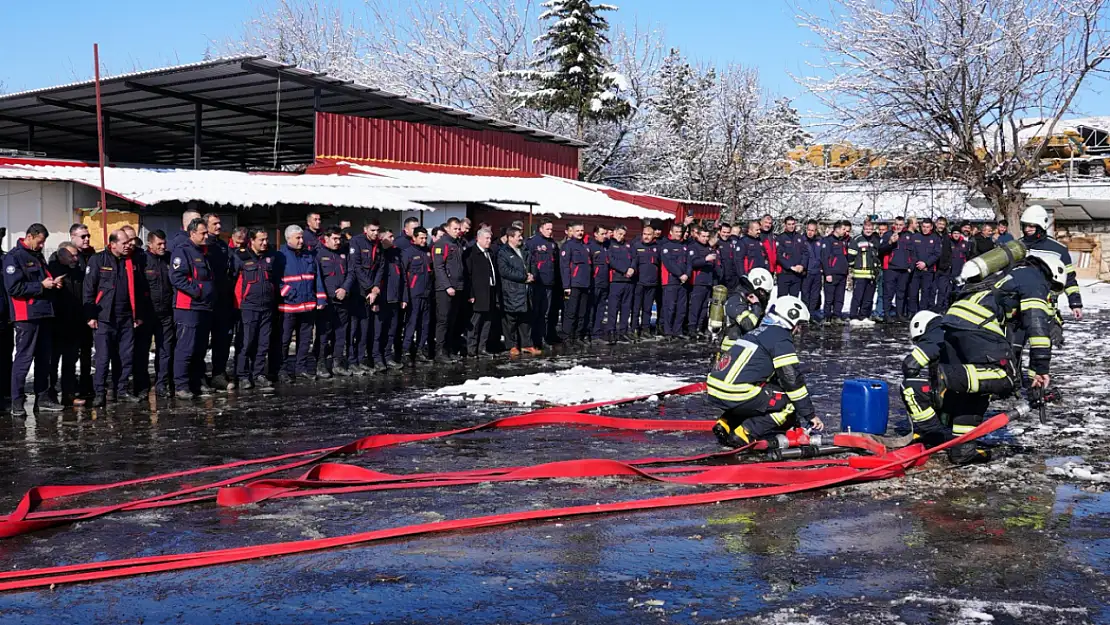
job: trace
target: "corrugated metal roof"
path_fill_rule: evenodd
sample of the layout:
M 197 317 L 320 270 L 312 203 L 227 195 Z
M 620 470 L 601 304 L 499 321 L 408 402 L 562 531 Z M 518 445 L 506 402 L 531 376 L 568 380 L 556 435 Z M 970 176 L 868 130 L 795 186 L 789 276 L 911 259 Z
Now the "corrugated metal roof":
M 403 211 L 420 210 L 435 210 L 428 206 L 411 201 L 356 176 L 273 174 L 253 174 L 229 171 L 170 169 L 140 169 L 109 167 L 105 169 L 105 187 L 111 194 L 142 205 L 171 201 L 201 201 L 209 204 L 242 207 L 288 204 L 314 205 Z M 47 165 L 0 164 L 0 179 L 16 179 L 66 181 L 99 188 L 99 169 L 94 167 Z
M 312 163 L 315 92 L 320 90 L 320 110 L 365 117 L 515 133 L 539 141 L 578 146 L 585 145 L 573 139 L 316 73 L 252 54 L 118 75 L 102 79 L 102 101 L 108 123 L 108 153 L 113 162 L 191 165 L 193 154 L 193 128 L 197 104 L 202 107 L 203 165 L 210 168 L 273 167 L 275 150 L 281 163 Z M 85 81 L 0 96 L 0 146 L 48 153 L 51 157 L 97 160 L 94 81 Z

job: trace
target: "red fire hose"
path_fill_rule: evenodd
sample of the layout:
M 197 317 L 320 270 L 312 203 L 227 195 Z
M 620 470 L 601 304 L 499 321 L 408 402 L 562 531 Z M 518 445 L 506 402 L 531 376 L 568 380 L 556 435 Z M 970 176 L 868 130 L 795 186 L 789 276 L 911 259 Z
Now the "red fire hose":
M 773 463 L 715 466 L 672 466 L 739 453 L 744 449 L 675 458 L 644 458 L 626 462 L 592 459 L 548 463 L 533 466 L 405 475 L 395 475 L 344 464 L 320 462 L 331 457 L 485 429 L 563 424 L 646 431 L 709 431 L 713 421 L 633 419 L 585 413 L 591 410 L 645 399 L 641 397 L 617 402 L 604 402 L 566 408 L 550 408 L 466 428 L 422 434 L 369 436 L 345 445 L 195 469 L 110 484 L 75 486 L 47 486 L 30 489 L 12 514 L 0 521 L 0 537 L 8 537 L 52 526 L 87 520 L 119 511 L 180 505 L 215 499 L 219 505 L 232 506 L 290 497 L 382 490 L 458 486 L 487 482 L 611 476 L 628 476 L 668 483 L 702 485 L 770 485 L 584 506 L 532 510 L 383 529 L 346 536 L 211 551 L 109 561 L 0 573 L 0 591 L 186 569 L 353 545 L 386 539 L 562 517 L 701 504 L 790 493 L 859 481 L 884 479 L 901 475 L 908 468 L 924 462 L 930 454 L 979 437 L 1006 425 L 1006 415 L 996 416 L 965 435 L 927 451 L 918 444 L 892 452 L 860 437 L 837 435 L 835 444 L 863 448 L 881 455 L 837 460 L 824 459 Z M 40 503 L 61 497 L 285 460 L 292 462 L 152 497 L 99 507 L 63 510 L 35 511 Z M 268 479 L 268 475 L 319 463 L 296 479 Z M 704 386 L 696 383 L 664 394 L 681 395 L 702 391 Z M 661 464 L 670 466 L 641 468 Z

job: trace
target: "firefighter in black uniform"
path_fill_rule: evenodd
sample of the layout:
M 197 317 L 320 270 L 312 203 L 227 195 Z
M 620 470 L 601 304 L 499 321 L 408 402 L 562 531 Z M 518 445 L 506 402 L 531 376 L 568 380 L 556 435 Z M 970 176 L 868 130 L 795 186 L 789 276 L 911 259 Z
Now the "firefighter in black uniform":
M 1072 259 L 1067 247 L 1047 234 L 1048 222 L 1047 212 L 1042 206 L 1034 205 L 1024 210 L 1020 219 L 1024 235 L 1021 240 L 1028 250 L 1038 250 L 1058 257 L 1064 265 L 1067 273 L 1067 279 L 1064 292 L 1067 296 L 1069 305 L 1076 320 L 1082 319 L 1082 300 Z M 1052 327 L 1051 337 L 1055 345 L 1062 345 L 1063 340 L 1062 327 L 1063 319 L 1054 311 L 1053 317 L 1057 323 Z M 1049 298 L 1050 306 L 1055 310 L 1056 294 Z
M 328 305 L 320 314 L 322 322 L 318 324 L 318 330 L 321 334 L 319 341 L 321 346 L 316 374 L 325 380 L 333 375 L 340 377 L 350 377 L 347 359 L 347 340 L 350 328 L 351 303 L 357 301 L 357 296 L 351 295 L 356 285 L 355 275 L 348 271 L 347 255 L 341 249 L 345 242 L 341 228 L 333 226 L 325 231 L 321 238 L 322 247 L 317 250 L 318 265 L 327 295 Z M 331 355 L 331 366 L 327 365 Z
M 190 221 L 185 232 L 186 237 L 171 249 L 170 281 L 175 290 L 174 307 L 174 318 L 177 332 L 173 359 L 175 394 L 178 399 L 193 399 L 195 394 L 208 395 L 212 390 L 204 379 L 204 359 L 208 346 L 208 336 L 211 325 L 216 296 L 213 272 L 206 258 L 205 242 L 207 238 L 207 223 L 198 217 Z
M 721 444 L 730 447 L 740 447 L 771 434 L 805 423 L 817 431 L 825 427 L 816 414 L 803 377 L 792 337 L 811 316 L 801 299 L 791 296 L 782 296 L 773 301 L 765 318 L 759 327 L 743 336 L 721 355 L 707 377 L 707 390 L 711 403 L 722 409 L 723 413 L 712 430 Z
M 230 390 L 235 387 L 233 375 L 229 376 L 227 370 L 234 333 L 238 321 L 232 293 L 233 288 L 230 276 L 231 266 L 229 245 L 219 236 L 222 230 L 222 221 L 219 215 L 210 213 L 205 215 L 208 231 L 206 242 L 206 255 L 211 268 L 217 293 L 212 317 L 211 338 L 212 366 L 211 386 L 220 391 Z
M 107 248 L 93 256 L 89 263 L 84 280 L 83 297 L 85 314 L 88 325 L 94 332 L 95 366 L 93 407 L 105 407 L 107 400 L 106 396 L 109 388 L 114 389 L 119 401 L 138 402 L 139 398 L 130 393 L 128 388 L 134 358 L 135 329 L 142 324 L 139 308 L 137 282 L 141 285 L 140 270 L 128 252 L 130 236 L 122 230 L 110 232 Z M 111 386 L 108 385 L 109 362 L 111 366 Z
M 232 272 L 234 280 L 234 298 L 239 311 L 241 338 L 241 347 L 236 354 L 236 373 L 239 388 L 245 390 L 256 388 L 263 390 L 271 389 L 273 385 L 266 376 L 267 360 L 274 351 L 270 349 L 278 286 L 277 275 L 274 269 L 274 253 L 269 249 L 268 234 L 265 229 L 255 227 L 248 232 L 246 253 L 236 253 L 232 258 Z
M 1012 342 L 1030 344 L 1029 364 L 1034 388 L 1047 388 L 1050 382 L 1051 341 L 1049 337 L 1053 312 L 1048 302 L 1051 291 L 1063 291 L 1067 279 L 1065 265 L 1057 256 L 1031 253 L 1025 263 L 1009 271 L 999 280 L 965 292 L 948 310 L 942 321 L 945 328 L 945 347 L 942 353 L 938 376 L 942 412 L 951 418 L 953 436 L 964 434 L 980 424 L 992 397 L 1003 398 L 1013 393 L 1018 380 L 1019 356 L 1015 356 Z M 955 464 L 965 464 L 987 456 L 972 443 L 949 449 L 949 459 Z
M 937 389 L 937 372 L 940 356 L 944 346 L 944 329 L 941 315 L 931 311 L 918 311 L 910 321 L 910 335 L 914 348 L 904 359 L 902 365 L 903 381 L 901 385 L 902 398 L 914 430 L 914 438 L 929 447 L 939 445 L 949 438 L 940 420 L 936 405 Z
M 136 344 L 143 347 L 137 350 L 137 359 L 134 367 L 135 385 L 141 397 L 150 389 L 150 379 L 148 366 L 150 342 L 153 338 L 155 349 L 155 392 L 158 397 L 168 397 L 172 395 L 172 365 L 176 328 L 173 316 L 174 291 L 169 277 L 170 265 L 170 256 L 166 249 L 167 244 L 165 231 L 156 230 L 148 234 L 146 248 L 142 253 L 143 286 L 146 290 L 146 296 L 141 298 L 141 305 L 147 309 L 143 317 L 144 323 L 136 329 Z
M 52 357 L 50 323 L 54 316 L 53 291 L 63 287 L 64 279 L 51 277 L 42 252 L 48 233 L 45 226 L 37 223 L 31 225 L 13 249 L 4 256 L 4 283 L 12 320 L 15 326 L 15 350 L 11 374 L 12 416 L 26 416 L 24 387 L 27 375 L 34 363 L 34 386 L 37 408 L 44 411 L 61 411 L 63 406 L 48 397 L 49 371 Z
M 770 296 L 775 285 L 771 274 L 768 269 L 756 268 L 746 275 L 739 278 L 737 285 L 732 291 L 725 304 L 725 313 L 728 326 L 725 331 L 719 349 L 721 353 L 727 352 L 740 337 L 758 327 L 764 316 Z
M 458 337 L 449 335 L 449 329 L 453 326 L 458 315 L 465 288 L 465 271 L 462 259 L 462 242 L 459 238 L 461 229 L 459 219 L 452 218 L 447 221 L 445 234 L 433 244 L 432 254 L 435 288 L 436 316 L 436 329 L 435 333 L 436 347 L 435 362 L 446 364 L 457 362 L 452 356 L 452 349 L 459 349 Z

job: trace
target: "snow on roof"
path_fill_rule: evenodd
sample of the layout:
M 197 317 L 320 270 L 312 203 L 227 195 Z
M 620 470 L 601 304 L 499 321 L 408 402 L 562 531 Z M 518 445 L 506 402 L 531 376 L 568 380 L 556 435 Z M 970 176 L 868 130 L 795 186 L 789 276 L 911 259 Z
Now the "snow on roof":
M 1061 134 L 1066 130 L 1077 131 L 1078 127 L 1084 126 L 1110 132 L 1110 117 L 1102 116 L 1087 117 L 1062 119 L 1054 125 L 1053 134 Z M 1027 118 L 1020 120 L 1022 125 L 1031 125 L 1031 127 L 1020 130 L 1019 135 L 1021 140 L 1026 141 L 1046 131 L 1049 119 L 1039 118 Z
M 897 216 L 938 217 L 979 220 L 993 218 L 993 211 L 970 202 L 971 195 L 965 187 L 941 182 L 908 184 L 895 181 L 878 181 L 874 183 L 833 183 L 814 192 L 815 213 L 831 219 L 846 219 L 858 223 L 870 215 L 878 215 L 880 219 L 892 219 Z
M 378 167 L 342 162 L 338 164 L 349 167 L 354 178 L 362 178 L 391 192 L 416 202 L 452 202 L 485 203 L 493 205 L 516 205 L 515 210 L 524 211 L 531 210 L 538 214 L 599 216 L 629 219 L 673 219 L 672 214 L 613 199 L 603 193 L 578 186 L 574 181 L 550 176 L 530 177 L 434 173 Z
M 206 203 L 246 207 L 285 204 L 317 205 L 403 211 L 410 210 L 435 210 L 430 207 L 408 200 L 357 177 L 332 175 L 258 174 L 216 170 L 149 169 L 105 167 L 105 188 L 111 194 L 142 205 L 171 201 L 201 201 Z M 0 164 L 0 179 L 18 179 L 68 181 L 99 188 L 99 168 L 86 166 Z

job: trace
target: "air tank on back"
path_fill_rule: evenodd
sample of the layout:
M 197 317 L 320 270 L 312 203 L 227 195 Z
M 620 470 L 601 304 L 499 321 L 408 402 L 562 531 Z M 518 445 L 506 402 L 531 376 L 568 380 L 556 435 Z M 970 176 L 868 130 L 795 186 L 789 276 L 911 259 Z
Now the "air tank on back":
M 958 286 L 971 282 L 975 282 L 1024 260 L 1028 250 L 1020 240 L 1016 239 L 1000 245 L 993 249 L 966 262 L 960 275 L 956 281 Z
M 725 304 L 728 298 L 728 290 L 726 286 L 722 285 L 715 285 L 712 290 L 709 308 L 708 323 L 709 332 L 715 335 L 721 332 L 725 325 Z

